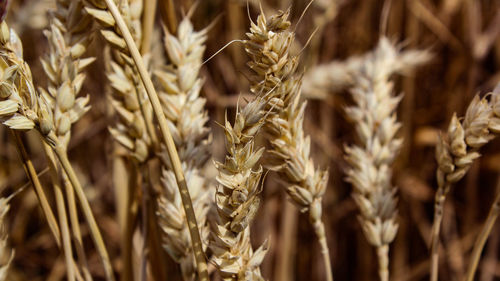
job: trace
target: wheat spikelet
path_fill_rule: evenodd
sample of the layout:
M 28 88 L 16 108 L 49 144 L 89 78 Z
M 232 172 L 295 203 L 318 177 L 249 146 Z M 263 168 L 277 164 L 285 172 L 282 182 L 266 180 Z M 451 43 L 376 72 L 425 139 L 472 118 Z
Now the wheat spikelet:
M 250 225 L 258 209 L 260 202 L 259 194 L 261 190 L 260 183 L 263 170 L 260 166 L 255 170 L 253 168 L 262 156 L 265 149 L 256 147 L 254 141 L 257 134 L 264 123 L 266 116 L 266 105 L 265 98 L 257 97 L 241 109 L 237 109 L 234 125 L 230 124 L 226 117 L 225 126 L 226 146 L 227 154 L 224 163 L 218 162 L 214 163 L 219 172 L 217 179 L 219 184 L 215 198 L 218 215 L 218 219 L 213 231 L 213 240 L 210 245 L 214 255 L 213 259 L 219 269 L 224 280 L 263 280 L 259 267 L 267 251 L 267 241 L 253 253 L 250 241 Z
M 402 97 L 393 95 L 393 85 L 390 81 L 390 75 L 399 69 L 401 54 L 395 46 L 386 38 L 381 38 L 375 51 L 366 56 L 361 67 L 354 77 L 354 87 L 351 91 L 355 105 L 346 108 L 347 117 L 353 122 L 359 140 L 358 144 L 345 147 L 346 159 L 351 166 L 346 172 L 348 181 L 353 185 L 353 197 L 361 212 L 359 219 L 365 236 L 370 244 L 376 248 L 379 259 L 379 275 L 381 280 L 389 280 L 388 263 L 388 245 L 394 240 L 398 227 L 396 220 L 397 211 L 396 209 L 397 199 L 395 194 L 396 190 L 391 184 L 392 162 L 399 152 L 403 140 L 395 136 L 401 126 L 396 117 L 396 109 Z M 405 65 L 405 69 L 424 62 L 415 58 L 413 63 Z
M 302 77 L 296 73 L 298 57 L 288 53 L 296 34 L 289 30 L 290 24 L 288 20 L 289 11 L 285 11 L 266 19 L 264 14 L 258 15 L 257 24 L 252 24 L 251 30 L 247 35 L 249 39 L 245 43 L 245 49 L 251 60 L 248 64 L 255 73 L 251 80 L 252 84 L 252 93 L 257 94 L 264 92 L 268 94 L 265 95 L 270 112 L 266 126 L 272 137 L 271 143 L 273 148 L 271 152 L 274 157 L 273 165 L 275 169 L 287 184 L 287 191 L 291 199 L 304 212 L 309 212 L 311 222 L 319 239 L 324 257 L 328 280 L 332 280 L 331 268 L 324 227 L 321 218 L 322 209 L 321 204 L 322 197 L 326 189 L 329 172 L 315 169 L 313 161 L 310 157 L 310 138 L 304 134 L 303 127 L 304 114 L 306 103 L 301 104 L 301 94 L 300 90 Z
M 166 30 L 165 41 L 165 48 L 171 64 L 154 72 L 161 86 L 159 94 L 166 117 L 182 163 L 200 231 L 202 241 L 205 251 L 208 243 L 209 228 L 207 222 L 207 215 L 213 195 L 208 188 L 208 181 L 199 173 L 210 156 L 209 150 L 210 140 L 209 128 L 205 125 L 208 120 L 207 112 L 204 108 L 206 101 L 200 95 L 202 80 L 198 77 L 202 62 L 207 30 L 194 31 L 188 16 L 181 21 L 177 30 L 177 36 L 170 34 Z M 163 246 L 172 258 L 180 264 L 184 280 L 195 280 L 196 274 L 196 264 L 190 247 L 191 241 L 189 230 L 186 224 L 186 217 L 173 171 L 164 167 L 163 172 L 163 180 L 164 192 L 159 200 L 159 213 L 160 225 L 163 231 Z M 162 151 L 163 157 L 168 157 L 166 151 Z M 169 164 L 165 158 L 164 163 Z

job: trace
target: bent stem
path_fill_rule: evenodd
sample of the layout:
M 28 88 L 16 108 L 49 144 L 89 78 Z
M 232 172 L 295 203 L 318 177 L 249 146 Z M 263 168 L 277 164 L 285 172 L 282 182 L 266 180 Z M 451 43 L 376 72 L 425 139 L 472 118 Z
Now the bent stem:
M 467 271 L 465 281 L 473 281 L 474 277 L 483 249 L 490 234 L 498 216 L 500 213 L 500 192 L 498 192 L 494 201 L 490 209 L 488 216 L 479 236 L 475 242 L 469 264 Z
M 165 117 L 157 94 L 154 88 L 153 84 L 132 37 L 116 5 L 113 0 L 105 0 L 107 6 L 115 20 L 118 27 L 122 33 L 144 85 L 160 128 L 177 182 L 184 210 L 186 214 L 187 221 L 191 238 L 193 251 L 197 265 L 198 277 L 201 281 L 208 281 L 208 276 L 207 265 L 204 254 L 195 214 L 194 211 L 179 157 Z
M 11 130 L 12 134 L 13 134 L 16 146 L 26 173 L 28 176 L 33 186 L 41 207 L 44 214 L 47 220 L 49 226 L 58 246 L 61 247 L 60 234 L 60 230 L 57 222 L 49 204 L 44 191 L 42 187 L 35 169 L 27 153 L 23 143 L 17 131 Z
M 91 235 L 103 264 L 107 281 L 113 281 L 115 280 L 110 260 L 102 237 L 85 194 L 81 185 L 69 161 L 65 148 L 58 141 L 55 136 L 50 139 L 55 142 L 53 148 L 70 182 L 73 187 L 80 204 L 82 210 L 89 227 Z
M 430 279 L 432 281 L 438 281 L 439 254 L 439 237 L 441 225 L 443 214 L 444 203 L 446 198 L 447 193 L 449 192 L 450 186 L 449 184 L 445 184 L 444 186 L 440 186 L 437 191 L 435 197 L 435 204 L 434 217 L 431 235 L 431 256 Z
M 333 281 L 333 276 L 331 267 L 331 263 L 329 254 L 329 250 L 325 233 L 325 229 L 324 224 L 321 220 L 314 220 L 312 223 L 319 242 L 321 247 L 321 252 L 323 256 L 324 265 L 326 273 L 327 281 Z

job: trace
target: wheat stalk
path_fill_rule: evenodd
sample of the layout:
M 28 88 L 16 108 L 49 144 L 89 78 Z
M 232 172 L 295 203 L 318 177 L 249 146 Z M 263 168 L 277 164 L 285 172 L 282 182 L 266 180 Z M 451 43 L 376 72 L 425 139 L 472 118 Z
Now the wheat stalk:
M 498 88 L 488 95 L 482 98 L 476 95 L 468 107 L 463 121 L 459 121 L 455 113 L 448 127 L 448 134 L 440 137 L 436 147 L 436 157 L 438 165 L 437 174 L 438 189 L 435 196 L 435 201 L 434 218 L 432 230 L 431 259 L 431 280 L 435 281 L 438 280 L 438 275 L 439 253 L 438 254 L 440 228 L 443 215 L 443 208 L 446 197 L 451 189 L 452 185 L 463 178 L 475 160 L 480 157 L 479 149 L 495 137 L 492 133 L 500 133 L 500 92 Z M 472 280 L 479 256 L 477 253 L 482 246 L 476 245 L 471 261 L 471 265 L 467 273 L 468 280 Z M 478 241 L 484 240 L 484 230 Z M 491 99 L 488 103 L 487 97 L 491 95 Z M 495 203 L 492 208 L 495 209 Z
M 206 179 L 199 174 L 201 170 L 210 156 L 209 147 L 211 143 L 210 131 L 206 124 L 209 116 L 204 108 L 206 101 L 200 95 L 203 81 L 199 77 L 199 71 L 201 67 L 205 45 L 207 29 L 195 32 L 188 16 L 180 22 L 176 37 L 165 30 L 165 47 L 170 63 L 162 69 L 158 69 L 155 73 L 161 87 L 159 94 L 166 117 L 182 162 L 200 231 L 202 242 L 205 250 L 208 243 L 209 229 L 207 223 L 207 214 L 210 208 L 210 203 L 212 196 Z M 194 280 L 196 275 L 196 268 L 189 245 L 191 244 L 188 226 L 184 223 L 186 219 L 174 174 L 169 168 L 163 167 L 163 181 L 164 191 L 159 200 L 159 209 L 158 213 L 162 230 L 163 246 L 172 258 L 181 265 L 181 269 L 184 280 Z M 164 162 L 168 165 L 167 154 L 163 152 Z
M 271 143 L 273 148 L 271 152 L 275 158 L 273 165 L 275 169 L 287 184 L 287 193 L 295 204 L 304 212 L 308 212 L 310 220 L 320 243 L 326 272 L 327 280 L 333 280 L 331 265 L 324 224 L 321 219 L 322 208 L 321 201 L 327 185 L 328 177 L 328 172 L 316 169 L 310 155 L 310 140 L 303 130 L 304 114 L 306 103 L 300 104 L 302 95 L 300 91 L 302 76 L 296 73 L 298 57 L 292 56 L 289 52 L 295 36 L 294 32 L 289 30 L 290 24 L 288 20 L 289 11 L 285 11 L 266 19 L 263 13 L 257 18 L 257 24 L 252 23 L 250 33 L 246 33 L 250 40 L 245 41 L 245 49 L 251 60 L 248 64 L 255 74 L 251 79 L 252 85 L 251 89 L 254 94 L 265 93 L 267 98 L 269 114 L 266 126 L 272 137 Z
M 167 149 L 168 154 L 177 182 L 190 232 L 193 250 L 197 265 L 198 277 L 201 280 L 208 280 L 208 276 L 207 267 L 197 222 L 193 207 L 179 157 L 171 134 L 169 130 L 167 121 L 162 111 L 162 108 L 158 97 L 143 61 L 128 27 L 115 3 L 110 0 L 103 1 L 94 1 L 94 7 L 104 14 L 111 13 L 113 21 L 110 21 L 106 24 L 113 27 L 115 36 L 110 36 L 115 38 L 114 42 L 117 43 L 117 47 L 125 49 L 131 57 L 144 85 L 160 128 L 160 131 Z M 120 34 L 124 37 L 117 35 Z M 120 33 L 117 33 L 118 29 Z
M 14 250 L 9 249 L 7 240 L 8 238 L 8 234 L 6 228 L 6 215 L 10 208 L 9 202 L 12 196 L 7 198 L 0 198 L 0 281 L 6 281 L 8 276 L 8 272 L 12 261 L 14 257 Z
M 401 125 L 397 120 L 396 110 L 402 96 L 394 96 L 393 91 L 393 85 L 390 81 L 390 76 L 399 69 L 394 64 L 400 61 L 401 54 L 395 46 L 390 43 L 388 39 L 382 37 L 375 51 L 366 57 L 359 72 L 354 75 L 354 87 L 351 91 L 355 105 L 346 108 L 347 117 L 354 123 L 359 143 L 345 147 L 346 159 L 350 166 L 346 172 L 348 181 L 354 186 L 353 197 L 361 212 L 359 219 L 365 236 L 370 244 L 376 248 L 379 264 L 379 274 L 380 280 L 385 281 L 389 280 L 389 261 L 388 257 L 389 245 L 394 239 L 397 233 L 398 225 L 396 221 L 397 212 L 396 207 L 397 202 L 396 189 L 391 183 L 392 170 L 391 165 L 398 153 L 402 144 L 402 139 L 395 137 Z M 410 64 L 406 64 L 403 68 L 409 68 L 424 62 L 429 58 L 422 59 L 415 57 Z

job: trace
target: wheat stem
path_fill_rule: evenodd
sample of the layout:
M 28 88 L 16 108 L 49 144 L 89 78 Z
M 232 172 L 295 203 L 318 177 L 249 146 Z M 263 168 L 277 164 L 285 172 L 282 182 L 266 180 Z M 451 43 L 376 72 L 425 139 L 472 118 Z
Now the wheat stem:
M 103 264 L 107 281 L 113 281 L 115 280 L 110 260 L 102 237 L 85 194 L 79 181 L 67 156 L 67 153 L 64 147 L 56 138 L 51 138 L 55 143 L 53 148 L 70 182 L 73 187 L 85 217 L 89 226 L 91 235 Z
M 61 246 L 60 235 L 60 230 L 58 224 L 52 211 L 49 204 L 44 191 L 42 187 L 35 169 L 28 155 L 20 137 L 18 132 L 15 130 L 11 130 L 14 137 L 15 143 L 17 148 L 25 170 L 33 186 L 43 212 L 45 215 L 49 226 L 58 246 Z
M 73 232 L 74 242 L 79 264 L 82 269 L 85 279 L 86 280 L 93 280 L 89 270 L 86 255 L 83 247 L 83 243 L 78 216 L 78 214 L 74 192 L 73 188 L 66 175 L 63 173 L 63 179 L 69 212 L 70 219 L 72 232 Z
M 124 267 L 122 272 L 122 276 L 121 280 L 126 281 L 134 281 L 133 273 L 134 274 L 132 257 L 133 243 L 132 244 L 135 221 L 137 217 L 138 205 L 136 193 L 137 190 L 139 177 L 138 176 L 138 168 L 139 167 L 135 166 L 127 170 L 130 175 L 127 195 L 125 209 L 125 217 L 123 227 L 123 236 L 122 241 L 123 259 Z
M 151 43 L 151 39 L 154 27 L 156 11 L 157 4 L 157 0 L 144 0 L 144 9 L 142 25 L 143 30 L 142 33 L 141 52 L 142 54 L 146 54 L 150 51 Z
M 176 34 L 177 30 L 177 19 L 173 2 L 173 0 L 164 0 L 160 2 L 161 7 L 160 5 L 161 12 L 163 19 L 164 24 L 166 25 L 168 29 L 172 34 Z
M 53 153 L 48 144 L 44 143 L 44 150 L 46 154 L 49 159 L 50 174 L 53 185 L 57 208 L 59 220 L 61 226 L 61 230 L 65 259 L 67 267 L 67 272 L 68 280 L 73 281 L 75 280 L 75 271 L 73 266 L 73 260 L 70 234 L 69 233 L 68 219 L 66 213 L 66 209 L 63 195 L 60 183 L 56 166 L 57 164 L 54 157 Z
M 197 264 L 198 278 L 203 281 L 208 279 L 208 274 L 207 267 L 197 223 L 194 211 L 184 175 L 182 169 L 180 160 L 173 140 L 167 125 L 167 121 L 164 115 L 159 99 L 147 70 L 143 63 L 142 58 L 126 25 L 115 3 L 111 0 L 105 0 L 107 6 L 115 20 L 117 25 L 121 32 L 139 72 L 160 127 L 160 130 L 165 142 L 170 160 L 175 174 L 184 208 L 186 215 L 192 242 L 193 251 Z
M 321 253 L 323 257 L 323 260 L 326 273 L 326 280 L 329 281 L 333 281 L 333 277 L 330 258 L 328 245 L 325 233 L 325 229 L 324 224 L 321 220 L 322 219 L 318 219 L 314 221 L 313 220 L 312 224 L 321 247 Z
M 434 217 L 431 234 L 431 262 L 430 281 L 438 281 L 439 254 L 439 237 L 442 219 L 443 217 L 444 201 L 445 203 L 446 196 L 450 188 L 450 184 L 438 187 L 435 197 L 435 204 Z
M 488 216 L 479 236 L 475 242 L 471 256 L 465 279 L 463 280 L 469 281 L 473 281 L 477 266 L 481 256 L 482 251 L 489 236 L 496 221 L 496 220 L 500 213 L 500 192 L 498 192 L 494 201 L 490 209 Z
M 389 248 L 388 244 L 385 244 L 378 247 L 377 248 L 377 253 L 379 264 L 379 273 L 380 281 L 388 281 L 389 279 L 389 273 L 388 269 L 389 263 Z

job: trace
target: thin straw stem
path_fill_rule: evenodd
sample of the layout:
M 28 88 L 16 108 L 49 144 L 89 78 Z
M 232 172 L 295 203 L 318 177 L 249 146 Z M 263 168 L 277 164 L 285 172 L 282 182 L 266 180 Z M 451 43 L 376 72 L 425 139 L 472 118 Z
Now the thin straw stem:
M 58 215 L 61 228 L 62 239 L 67 271 L 68 280 L 75 281 L 75 269 L 73 265 L 73 256 L 71 242 L 71 238 L 69 232 L 69 228 L 67 214 L 64 199 L 56 166 L 57 164 L 52 151 L 48 144 L 44 143 L 44 149 L 46 154 L 49 159 L 50 174 L 54 190 Z
M 208 280 L 208 275 L 207 266 L 196 219 L 194 211 L 179 157 L 165 117 L 159 99 L 147 70 L 143 63 L 142 58 L 126 25 L 116 5 L 113 0 L 105 0 L 109 10 L 113 16 L 119 29 L 122 33 L 143 82 L 150 101 L 152 105 L 155 116 L 158 121 L 161 133 L 164 139 L 168 154 L 177 182 L 188 224 L 191 238 L 193 251 L 197 265 L 198 276 L 201 281 Z
M 434 217 L 431 235 L 431 257 L 430 280 L 433 281 L 438 281 L 439 254 L 439 239 L 441 224 L 443 216 L 443 211 L 445 199 L 450 187 L 449 183 L 439 187 L 436 193 L 435 200 Z
M 17 148 L 25 170 L 33 186 L 43 212 L 47 220 L 49 226 L 58 246 L 61 247 L 60 234 L 60 230 L 57 222 L 49 204 L 47 198 L 39 180 L 38 176 L 21 139 L 18 132 L 12 129 L 11 131 L 14 137 L 15 143 Z
M 82 269 L 85 279 L 85 280 L 89 281 L 93 280 L 90 273 L 88 266 L 86 255 L 83 247 L 83 243 L 78 216 L 78 214 L 74 192 L 73 188 L 66 175 L 63 173 L 63 180 L 65 188 L 66 195 L 69 212 L 70 219 L 73 236 L 75 241 L 74 242 L 79 264 Z
M 380 281 L 389 281 L 389 273 L 388 269 L 389 263 L 389 247 L 386 243 L 384 245 L 377 247 L 377 253 L 379 265 L 379 275 Z
M 134 281 L 134 271 L 132 253 L 133 255 L 133 235 L 135 223 L 137 218 L 138 204 L 137 197 L 138 199 L 137 192 L 138 187 L 140 178 L 138 175 L 138 168 L 135 164 L 134 166 L 128 169 L 130 176 L 128 185 L 128 189 L 124 214 L 123 233 L 122 241 L 123 259 L 124 267 L 122 272 L 122 276 L 121 280 L 126 281 Z
M 170 33 L 175 34 L 176 34 L 177 28 L 177 19 L 174 7 L 173 0 L 164 0 L 160 1 L 160 9 L 164 24 L 166 25 Z
M 463 280 L 469 281 L 473 281 L 474 277 L 483 249 L 495 223 L 500 212 L 500 192 L 497 192 L 496 198 L 491 207 L 488 216 L 484 225 L 474 245 L 470 260 L 465 279 Z
M 104 268 L 106 279 L 109 281 L 113 281 L 115 280 L 110 260 L 102 237 L 85 194 L 81 185 L 69 161 L 65 148 L 58 141 L 55 137 L 51 139 L 55 142 L 54 150 L 69 180 L 75 191 L 85 218 L 89 226 L 90 232 L 96 246 L 99 255 L 102 261 Z
M 150 51 L 151 43 L 151 39 L 154 27 L 155 18 L 156 14 L 157 0 L 145 0 L 144 3 L 143 21 L 142 25 L 143 29 L 142 33 L 141 52 L 142 54 L 146 54 Z
M 323 259 L 326 275 L 326 280 L 329 281 L 333 281 L 333 276 L 331 266 L 331 262 L 329 254 L 329 250 L 325 233 L 325 229 L 324 224 L 321 220 L 316 220 L 312 223 L 314 228 L 314 229 L 321 247 L 321 253 L 323 257 Z

